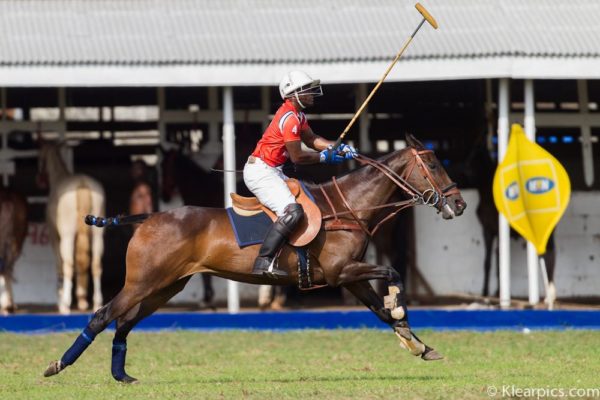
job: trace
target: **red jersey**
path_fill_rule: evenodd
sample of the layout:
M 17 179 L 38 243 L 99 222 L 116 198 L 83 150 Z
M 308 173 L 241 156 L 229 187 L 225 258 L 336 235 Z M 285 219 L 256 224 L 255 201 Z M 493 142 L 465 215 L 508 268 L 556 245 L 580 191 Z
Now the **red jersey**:
M 261 158 L 264 162 L 273 167 L 276 167 L 286 162 L 289 157 L 284 143 L 288 142 L 301 140 L 300 133 L 309 127 L 305 114 L 302 112 L 297 112 L 291 100 L 286 100 L 277 111 L 273 119 L 267 128 L 252 154 L 253 156 Z

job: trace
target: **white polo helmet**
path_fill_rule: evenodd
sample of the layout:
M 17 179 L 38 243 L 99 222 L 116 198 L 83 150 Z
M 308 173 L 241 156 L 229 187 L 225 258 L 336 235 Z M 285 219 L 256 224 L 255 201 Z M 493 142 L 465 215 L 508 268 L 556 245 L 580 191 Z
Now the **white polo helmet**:
M 323 94 L 319 79 L 312 79 L 309 75 L 302 71 L 291 71 L 282 78 L 279 85 L 279 89 L 282 99 L 293 97 L 299 94 L 311 94 L 314 96 L 319 96 Z

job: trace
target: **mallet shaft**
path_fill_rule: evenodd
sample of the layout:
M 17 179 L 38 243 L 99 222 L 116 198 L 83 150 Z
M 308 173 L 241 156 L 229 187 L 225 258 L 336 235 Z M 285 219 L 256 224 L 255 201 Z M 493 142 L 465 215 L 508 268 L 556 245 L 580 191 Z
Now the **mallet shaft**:
M 364 109 L 390 72 L 396 63 L 400 58 L 412 40 L 424 23 L 426 21 L 437 30 L 438 26 L 436 21 L 419 2 L 415 6 L 421 14 L 423 18 L 415 30 L 402 47 L 386 70 L 384 74 L 369 94 L 341 134 L 335 143 L 334 148 L 338 147 L 343 139 L 346 135 Z

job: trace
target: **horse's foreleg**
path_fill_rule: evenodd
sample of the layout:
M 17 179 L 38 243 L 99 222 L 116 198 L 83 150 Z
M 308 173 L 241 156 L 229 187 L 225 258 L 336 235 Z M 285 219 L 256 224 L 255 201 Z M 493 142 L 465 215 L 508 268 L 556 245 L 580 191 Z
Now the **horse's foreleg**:
M 123 315 L 117 319 L 117 327 L 113 341 L 111 373 L 115 380 L 125 383 L 136 383 L 138 380 L 130 376 L 125 372 L 125 363 L 127 348 L 126 338 L 137 323 L 154 312 L 176 294 L 183 289 L 191 277 L 191 275 L 176 282 L 143 300 Z
M 420 356 L 425 360 L 437 360 L 443 358 L 440 354 L 423 343 L 411 330 L 408 323 L 408 312 L 406 304 L 404 287 L 400 275 L 393 268 L 358 262 L 345 266 L 340 275 L 340 283 L 349 290 L 384 322 L 390 325 L 400 340 L 403 347 L 410 351 L 414 355 Z M 382 279 L 388 282 L 388 295 L 382 299 L 373 289 L 369 283 L 368 279 Z
M 483 283 L 482 296 L 487 297 L 489 294 L 489 281 L 491 266 L 492 247 L 493 243 L 494 237 L 493 233 L 484 229 L 483 232 L 485 252 L 484 259 L 484 272 Z
M 101 283 L 102 268 L 101 261 L 104 245 L 102 233 L 104 231 L 97 229 L 92 232 L 92 264 L 91 262 L 93 285 L 93 307 L 95 311 L 101 308 L 103 304 L 103 299 Z
M 140 285 L 128 288 L 127 283 L 124 288 L 119 292 L 115 298 L 106 305 L 98 310 L 81 334 L 77 338 L 70 348 L 66 351 L 60 360 L 52 361 L 44 373 L 45 377 L 53 376 L 75 362 L 93 341 L 98 333 L 102 331 L 114 320 L 125 313 L 138 303 L 145 297 L 148 296 L 148 291 L 143 289 Z
M 556 255 L 555 246 L 554 233 L 552 233 L 549 238 L 547 246 L 546 253 L 542 257 L 546 269 L 545 272 L 547 276 L 547 280 L 546 295 L 544 301 L 547 306 L 549 310 L 553 310 L 556 299 L 556 288 L 554 282 L 554 276 L 556 261 Z

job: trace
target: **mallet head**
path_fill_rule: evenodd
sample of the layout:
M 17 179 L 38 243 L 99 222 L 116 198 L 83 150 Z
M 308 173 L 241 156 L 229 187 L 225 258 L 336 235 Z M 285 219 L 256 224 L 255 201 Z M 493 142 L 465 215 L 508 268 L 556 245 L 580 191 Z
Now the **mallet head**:
M 434 17 L 419 3 L 415 4 L 416 9 L 420 12 L 423 17 L 434 29 L 438 29 L 438 24 Z

